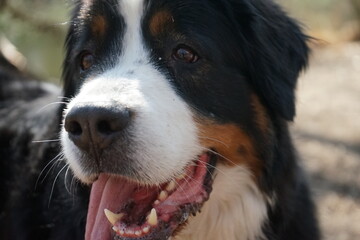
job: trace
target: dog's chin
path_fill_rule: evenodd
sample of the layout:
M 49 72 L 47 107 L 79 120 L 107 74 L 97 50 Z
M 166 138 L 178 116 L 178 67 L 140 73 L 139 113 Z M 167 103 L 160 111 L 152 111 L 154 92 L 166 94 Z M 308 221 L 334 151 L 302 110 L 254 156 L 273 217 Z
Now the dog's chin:
M 103 173 L 99 175 L 98 180 L 92 185 L 86 229 L 86 239 L 100 239 L 107 240 L 111 239 L 122 240 L 138 239 L 139 240 L 148 240 L 152 239 L 165 240 L 181 229 L 181 226 L 185 224 L 190 215 L 194 215 L 199 211 L 203 204 L 209 197 L 212 187 L 216 158 L 215 154 L 204 153 L 195 161 L 187 166 L 184 170 L 184 174 L 165 183 L 157 185 L 144 185 L 117 175 Z

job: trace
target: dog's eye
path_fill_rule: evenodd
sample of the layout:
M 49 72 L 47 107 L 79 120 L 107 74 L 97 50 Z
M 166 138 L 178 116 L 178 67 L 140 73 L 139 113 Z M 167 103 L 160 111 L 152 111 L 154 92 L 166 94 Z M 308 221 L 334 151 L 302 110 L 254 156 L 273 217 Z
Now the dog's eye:
M 172 55 L 175 60 L 179 60 L 188 63 L 194 63 L 198 61 L 199 57 L 190 47 L 184 46 L 180 46 L 175 49 L 174 50 L 173 55 Z
M 84 70 L 88 70 L 88 69 L 93 66 L 94 62 L 94 58 L 93 54 L 89 53 L 91 52 L 85 51 L 84 52 L 80 54 L 80 64 L 81 70 L 86 71 Z

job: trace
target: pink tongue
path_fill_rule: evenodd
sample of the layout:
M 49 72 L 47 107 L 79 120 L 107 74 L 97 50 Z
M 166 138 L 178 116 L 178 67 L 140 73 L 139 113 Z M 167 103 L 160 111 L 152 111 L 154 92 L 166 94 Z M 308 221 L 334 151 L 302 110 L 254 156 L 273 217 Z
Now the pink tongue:
M 88 211 L 86 229 L 85 240 L 110 240 L 112 234 L 111 225 L 107 219 L 104 213 L 104 208 L 108 209 L 113 212 L 118 212 L 122 206 L 127 200 L 129 196 L 128 195 L 133 192 L 136 186 L 130 183 L 123 179 L 109 176 L 105 174 L 101 174 L 96 182 L 94 182 L 92 186 Z

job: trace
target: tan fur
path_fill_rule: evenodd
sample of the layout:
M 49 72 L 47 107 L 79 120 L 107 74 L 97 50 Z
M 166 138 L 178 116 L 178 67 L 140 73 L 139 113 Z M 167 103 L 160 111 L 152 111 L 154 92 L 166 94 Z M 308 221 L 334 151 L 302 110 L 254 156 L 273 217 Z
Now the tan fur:
M 234 124 L 219 124 L 212 122 L 209 120 L 200 119 L 196 121 L 199 129 L 199 136 L 201 144 L 204 148 L 209 149 L 214 149 L 219 155 L 222 162 L 227 165 L 231 166 L 235 166 L 241 164 L 249 168 L 256 180 L 262 169 L 262 165 L 260 160 L 258 159 L 252 139 L 238 126 Z
M 168 24 L 173 22 L 173 18 L 169 12 L 165 11 L 159 11 L 154 15 L 150 21 L 150 23 L 149 27 L 150 31 L 153 36 L 160 34 L 161 32 L 165 30 L 165 28 Z
M 107 23 L 105 17 L 100 15 L 96 15 L 98 16 L 94 16 L 92 20 L 92 24 L 91 28 L 93 33 L 97 38 L 102 39 L 104 37 L 107 27 Z
M 263 133 L 268 134 L 271 128 L 269 117 L 265 108 L 262 104 L 258 96 L 254 94 L 252 94 L 251 97 L 251 104 L 254 110 L 255 114 L 255 120 L 259 127 L 263 132 Z

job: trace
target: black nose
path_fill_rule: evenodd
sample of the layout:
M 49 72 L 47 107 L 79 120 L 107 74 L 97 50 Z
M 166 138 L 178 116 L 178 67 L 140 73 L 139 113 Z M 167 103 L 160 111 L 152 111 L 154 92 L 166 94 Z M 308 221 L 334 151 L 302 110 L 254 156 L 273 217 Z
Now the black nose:
M 131 115 L 129 109 L 121 109 L 113 107 L 85 106 L 75 106 L 70 110 L 66 116 L 64 123 L 65 130 L 67 131 L 70 139 L 80 148 L 85 151 L 90 152 L 93 150 L 102 150 L 108 147 L 119 135 L 126 128 L 130 121 Z

